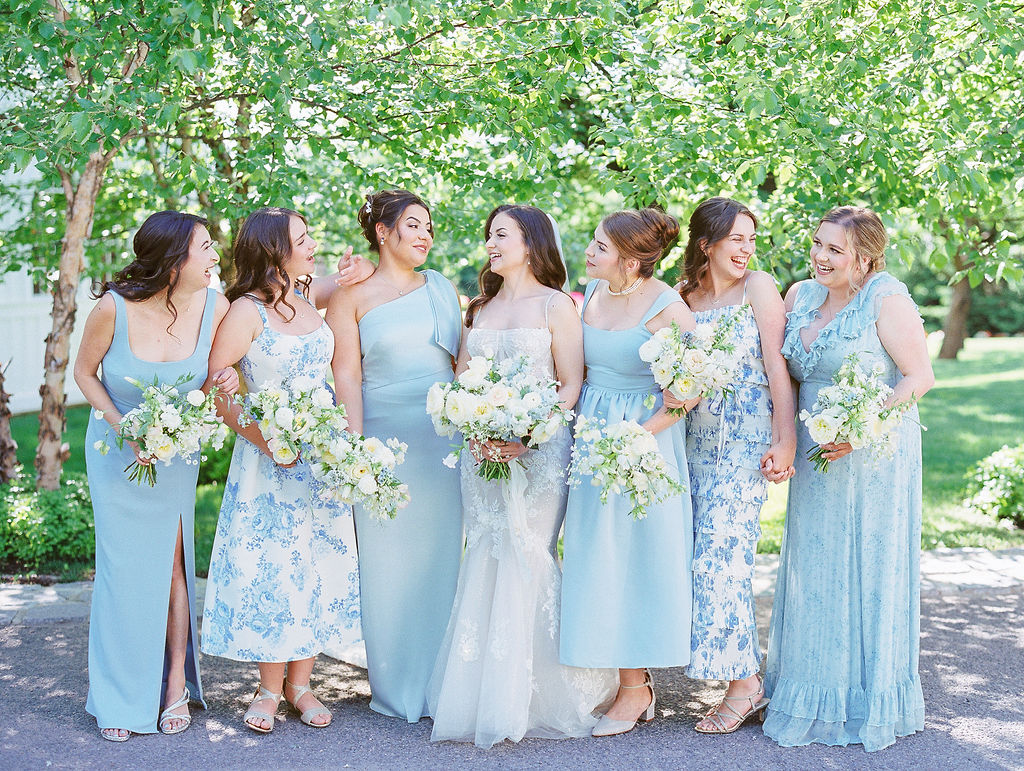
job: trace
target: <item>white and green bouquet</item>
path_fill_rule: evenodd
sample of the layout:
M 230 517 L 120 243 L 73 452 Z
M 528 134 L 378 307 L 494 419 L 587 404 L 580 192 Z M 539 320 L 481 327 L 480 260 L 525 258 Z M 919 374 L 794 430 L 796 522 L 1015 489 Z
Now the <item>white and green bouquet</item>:
M 182 394 L 177 387 L 194 377 L 188 373 L 173 384 L 155 382 L 146 384 L 130 377 L 124 378 L 142 391 L 142 401 L 124 416 L 119 426 L 115 440 L 120 449 L 126 441 L 136 442 L 143 456 L 167 465 L 178 456 L 188 463 L 197 464 L 203 446 L 208 444 L 219 450 L 231 432 L 216 412 L 216 387 L 206 394 L 201 389 L 194 389 Z M 142 464 L 136 459 L 124 468 L 129 480 L 154 486 L 157 476 L 156 463 Z M 104 455 L 110 450 L 104 439 L 94 443 L 94 448 Z M 103 413 L 97 411 L 97 418 L 102 419 Z
M 376 520 L 393 519 L 398 509 L 405 507 L 410 499 L 408 488 L 395 474 L 395 468 L 405 460 L 407 445 L 393 438 L 382 441 L 375 437 L 366 437 L 345 432 L 336 434 L 327 441 L 318 440 L 314 446 L 311 468 L 314 477 L 322 483 L 320 495 L 323 499 L 364 506 Z
M 641 360 L 649 363 L 656 382 L 662 389 L 666 389 L 680 400 L 708 397 L 715 393 L 729 394 L 739 366 L 735 342 L 735 327 L 747 306 L 742 304 L 733 313 L 722 315 L 713 323 L 698 323 L 694 329 L 684 333 L 675 322 L 657 331 L 638 349 Z M 668 410 L 672 414 L 680 414 L 682 410 Z
M 649 506 L 686 491 L 686 487 L 672 473 L 660 451 L 656 438 L 635 421 L 624 421 L 608 426 L 605 421 L 578 416 L 575 427 L 576 440 L 569 469 L 570 485 L 578 486 L 584 476 L 590 476 L 592 485 L 601 487 L 600 501 L 606 503 L 610 495 L 629 494 L 634 502 L 630 514 L 635 519 L 643 519 Z
M 830 461 L 822 457 L 824 444 L 848 442 L 854 449 L 870 448 L 878 456 L 884 455 L 889 457 L 893 455 L 892 434 L 916 400 L 885 406 L 894 390 L 881 379 L 885 369 L 879 363 L 869 370 L 862 365 L 857 354 L 853 353 L 847 356 L 833 378 L 833 383 L 820 389 L 811 410 L 801 410 L 799 418 L 806 425 L 811 438 L 817 445 L 806 454 L 818 472 L 827 473 Z
M 426 409 L 438 434 L 449 437 L 461 432 L 464 442 L 443 461 L 450 467 L 454 467 L 459 455 L 469 442 L 508 441 L 520 440 L 529 447 L 536 447 L 552 438 L 560 427 L 568 424 L 570 413 L 560 405 L 556 382 L 531 372 L 525 356 L 510 357 L 496 363 L 492 356 L 473 356 L 466 369 L 451 383 L 435 383 L 428 392 Z M 479 463 L 478 474 L 488 480 L 509 479 L 511 472 L 510 464 L 485 459 Z
M 333 396 L 324 384 L 317 384 L 312 378 L 298 377 L 286 384 L 278 385 L 268 382 L 263 383 L 258 391 L 247 395 L 245 411 L 239 422 L 243 425 L 256 421 L 275 462 L 286 465 L 298 460 L 304 451 L 309 454 L 316 445 L 330 441 L 331 437 L 346 430 L 348 425 L 344 408 L 335 405 Z

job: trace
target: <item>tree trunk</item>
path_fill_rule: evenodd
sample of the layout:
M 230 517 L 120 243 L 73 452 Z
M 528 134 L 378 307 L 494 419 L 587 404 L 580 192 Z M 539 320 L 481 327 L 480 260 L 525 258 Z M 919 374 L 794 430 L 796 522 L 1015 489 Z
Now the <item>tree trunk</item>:
M 65 425 L 65 377 L 70 355 L 70 341 L 76 315 L 76 296 L 83 269 L 85 240 L 90 233 L 95 204 L 101 187 L 103 175 L 114 153 L 91 153 L 75 190 L 68 172 L 60 170 L 67 200 L 65 232 L 62 240 L 58 279 L 52 290 L 53 301 L 51 333 L 46 338 L 43 382 L 40 388 L 41 401 L 38 440 L 35 458 L 36 479 L 39 489 L 55 490 L 59 486 L 63 462 L 70 452 L 62 442 Z
M 972 301 L 971 288 L 968 278 L 964 277 L 954 284 L 951 303 L 943 328 L 944 335 L 938 358 L 943 359 L 955 359 L 962 348 L 967 335 L 967 320 Z
M 11 431 L 11 414 L 8 406 L 9 396 L 4 387 L 4 379 L 6 367 L 0 367 L 0 484 L 5 483 L 18 475 L 19 468 L 16 454 L 17 444 L 13 439 Z

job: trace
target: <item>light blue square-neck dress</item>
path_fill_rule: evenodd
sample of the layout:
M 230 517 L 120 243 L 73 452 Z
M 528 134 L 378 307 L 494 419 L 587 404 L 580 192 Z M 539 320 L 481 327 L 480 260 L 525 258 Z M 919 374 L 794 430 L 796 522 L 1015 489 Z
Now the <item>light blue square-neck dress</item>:
M 100 728 L 124 728 L 136 733 L 155 733 L 166 686 L 165 645 L 173 556 L 180 522 L 189 604 L 190 623 L 185 665 L 186 684 L 193 700 L 205 706 L 196 651 L 197 633 L 195 611 L 194 527 L 195 495 L 199 466 L 177 458 L 168 465 L 158 462 L 155 486 L 130 482 L 123 468 L 136 459 L 130 447 L 117 448 L 109 425 L 91 414 L 87 431 L 85 458 L 95 520 L 96 570 L 90 617 L 89 642 L 89 687 L 86 710 L 95 717 Z M 101 381 L 118 410 L 124 415 L 141 403 L 142 391 L 124 378 L 131 377 L 142 383 L 174 383 L 184 376 L 189 378 L 178 386 L 181 393 L 201 386 L 206 379 L 217 293 L 211 289 L 207 295 L 195 349 L 190 356 L 180 361 L 152 362 L 135 357 L 129 345 L 126 301 L 112 290 L 115 307 L 114 338 L 102 361 Z M 111 449 L 103 456 L 93 445 L 104 439 Z
M 565 515 L 560 650 L 561 663 L 577 667 L 614 668 L 669 667 L 686 665 L 690 660 L 693 524 L 689 490 L 648 508 L 644 519 L 634 520 L 630 514 L 633 505 L 631 497 L 611 495 L 604 505 L 599 500 L 600 490 L 586 478 L 570 491 Z M 603 330 L 583 323 L 586 375 L 576 412 L 587 417 L 605 419 L 609 425 L 630 419 L 642 423 L 659 409 L 662 396 L 648 364 L 639 359 L 638 348 L 652 336 L 645 325 L 671 303 L 683 301 L 675 290 L 665 290 L 655 298 L 639 324 L 626 330 Z M 684 485 L 689 485 L 684 419 L 655 435 L 663 457 Z M 588 284 L 583 310 L 601 282 L 595 281 Z M 649 397 L 654 399 L 653 407 L 644 406 Z
M 795 474 L 791 482 L 770 630 L 765 685 L 770 699 L 764 733 L 785 747 L 815 742 L 831 745 L 863 744 L 866 751 L 882 749 L 901 737 L 924 729 L 924 704 L 919 673 L 919 563 L 921 543 L 921 433 L 915 406 L 896 430 L 894 458 L 874 457 L 869 450 L 858 450 L 832 463 L 827 473 L 818 473 L 805 455 L 814 445 L 804 424 L 799 422 Z M 811 409 L 820 388 L 827 386 L 847 355 L 856 352 L 865 366 L 882 365 L 886 382 L 893 387 L 902 375 L 880 342 L 875 325 L 883 298 L 894 295 L 910 296 L 905 286 L 887 273 L 875 274 L 805 350 L 799 332 L 817 316 L 828 290 L 813 280 L 802 283 L 788 318 L 783 349 L 792 376 L 799 382 L 798 410 Z

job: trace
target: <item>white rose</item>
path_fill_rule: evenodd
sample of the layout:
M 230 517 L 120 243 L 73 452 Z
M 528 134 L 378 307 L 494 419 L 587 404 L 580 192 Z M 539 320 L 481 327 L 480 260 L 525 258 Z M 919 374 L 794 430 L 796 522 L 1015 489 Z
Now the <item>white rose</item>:
M 327 389 L 323 388 L 318 388 L 312 392 L 311 400 L 314 406 L 323 409 L 328 409 L 335 406 L 333 397 Z
M 652 363 L 651 370 L 654 377 L 659 386 L 664 387 L 672 380 L 672 368 L 668 363 L 662 360 L 659 360 Z
M 287 431 L 291 429 L 295 414 L 293 410 L 289 407 L 285 406 L 277 409 L 274 413 L 274 420 L 278 426 Z
M 433 416 L 442 414 L 445 402 L 445 386 L 448 384 L 440 383 L 435 383 L 428 391 L 426 401 L 426 411 L 429 415 Z
M 445 404 L 445 416 L 456 426 L 462 426 L 468 419 L 471 407 L 467 400 L 468 393 L 462 391 L 454 391 L 449 394 Z
M 640 359 L 645 362 L 654 362 L 660 356 L 662 347 L 661 341 L 657 333 L 639 347 L 638 354 Z M 663 330 L 658 330 L 659 333 Z
M 486 398 L 490 405 L 494 407 L 501 407 L 507 404 L 514 396 L 513 392 L 506 386 L 500 383 L 492 386 L 487 393 Z
M 357 486 L 360 492 L 364 495 L 370 495 L 377 491 L 378 485 L 373 475 L 367 474 L 360 479 Z
M 838 427 L 832 417 L 826 411 L 810 417 L 806 423 L 810 437 L 817 444 L 821 445 L 830 443 L 834 441 L 837 435 Z
M 542 399 L 539 393 L 535 391 L 530 391 L 522 397 L 521 402 L 525 410 L 529 411 L 536 409 L 542 405 Z
M 198 407 L 202 405 L 205 402 L 206 396 L 200 389 L 194 389 L 189 391 L 186 397 L 187 402 L 193 406 Z
M 160 420 L 166 429 L 171 430 L 179 428 L 182 424 L 182 419 L 176 410 L 172 408 L 161 411 Z
M 479 389 L 485 384 L 486 380 L 487 371 L 483 371 L 471 369 L 466 369 L 458 378 L 459 383 L 469 389 Z
M 676 378 L 670 386 L 669 391 L 678 399 L 682 401 L 694 398 L 700 395 L 700 388 L 697 382 L 694 378 L 687 376 L 682 376 Z

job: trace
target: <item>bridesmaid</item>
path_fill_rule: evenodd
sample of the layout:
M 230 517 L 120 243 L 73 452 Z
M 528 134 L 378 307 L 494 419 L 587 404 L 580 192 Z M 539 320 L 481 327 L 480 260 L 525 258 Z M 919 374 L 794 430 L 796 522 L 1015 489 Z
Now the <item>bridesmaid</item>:
M 565 427 L 538 448 L 529 450 L 520 442 L 491 442 L 473 447 L 474 454 L 502 462 L 515 461 L 508 482 L 488 481 L 477 475 L 477 459 L 463 453 L 461 477 L 468 546 L 460 571 L 455 605 L 430 685 L 429 700 L 434 721 L 431 740 L 473 741 L 484 749 L 506 739 L 518 741 L 525 737 L 560 738 L 589 735 L 596 722 L 591 712 L 614 693 L 613 672 L 571 668 L 559 664 L 558 637 L 560 574 L 555 550 L 564 515 L 567 491 L 565 479 L 572 443 L 569 427 Z M 503 205 L 493 211 L 484 226 L 488 260 L 479 275 L 481 293 L 470 302 L 457 372 L 465 371 L 472 356 L 493 354 L 498 361 L 525 356 L 532 373 L 558 381 L 561 405 L 571 411 L 579 394 L 583 373 L 583 345 L 581 323 L 573 301 L 561 291 L 567 275 L 553 222 L 540 208 L 522 205 Z
M 461 321 L 458 296 L 452 284 L 435 270 L 415 270 L 424 264 L 434 240 L 429 206 L 415 194 L 400 190 L 389 190 L 370 195 L 358 215 L 365 238 L 380 257 L 377 272 L 363 283 L 337 291 L 328 306 L 327 319 L 334 332 L 335 345 L 332 366 L 339 401 L 346 406 L 352 431 L 382 438 L 396 437 L 409 445 L 399 475 L 408 484 L 412 502 L 391 521 L 377 522 L 359 507 L 355 508 L 363 630 L 372 697 L 370 707 L 378 712 L 415 722 L 428 713 L 426 689 L 452 607 L 463 543 L 459 474 L 441 463 L 450 450 L 450 440 L 437 436 L 424 406 L 430 385 L 453 378 L 453 357 L 458 355 Z
M 637 721 L 654 719 L 655 697 L 649 667 L 684 666 L 690 661 L 692 525 L 690 496 L 685 493 L 648 508 L 646 519 L 632 520 L 630 498 L 610 496 L 607 505 L 599 502 L 599 490 L 585 481 L 570 491 L 565 520 L 560 661 L 575 667 L 619 667 L 620 687 L 615 702 L 592 732 L 599 737 L 631 731 Z M 587 286 L 582 317 L 586 375 L 577 409 L 580 415 L 605 419 L 609 424 L 635 419 L 656 435 L 663 457 L 677 470 L 682 484 L 688 484 L 684 424 L 668 414 L 649 366 L 639 358 L 638 349 L 659 329 L 676 322 L 683 331 L 694 328 L 694 318 L 675 290 L 653 277 L 654 267 L 678 239 L 678 222 L 657 208 L 615 212 L 602 220 L 586 253 Z
M 792 476 L 796 442 L 792 386 L 781 351 L 785 322 L 784 304 L 770 274 L 749 269 L 749 261 L 754 256 L 757 221 L 750 209 L 728 198 L 716 197 L 700 202 L 690 219 L 681 295 L 700 323 L 712 324 L 728 314 L 742 313 L 734 331 L 741 366 L 731 395 L 702 400 L 687 414 L 687 447 L 694 518 L 694 605 L 689 678 L 729 681 L 724 699 L 695 726 L 700 733 L 732 733 L 747 717 L 767 705 L 759 673 L 761 665 L 752 583 L 757 542 L 760 535 L 759 514 L 767 496 L 767 481 L 781 482 Z M 679 406 L 669 393 L 665 404 Z
M 161 466 L 154 487 L 129 482 L 123 468 L 133 460 L 150 463 L 133 442 L 119 451 L 110 438 L 126 413 L 141 403 L 141 390 L 125 379 L 173 384 L 185 377 L 178 387 L 183 392 L 200 387 L 205 379 L 212 337 L 227 312 L 228 300 L 209 287 L 211 268 L 219 261 L 204 219 L 186 213 L 165 211 L 150 215 L 133 238 L 134 261 L 103 285 L 98 302 L 87 319 L 73 377 L 94 409 L 87 431 L 86 460 L 95 521 L 96 571 L 90 618 L 88 712 L 96 717 L 103 739 L 126 742 L 132 733 L 180 733 L 190 725 L 188 702 L 194 701 L 205 707 L 195 646 L 194 511 L 198 466 L 179 459 Z M 210 383 L 232 393 L 237 388 L 238 378 L 230 369 L 210 377 Z M 96 447 L 106 440 L 112 449 L 105 455 Z
M 765 686 L 771 699 L 763 731 L 782 746 L 861 743 L 868 752 L 882 749 L 901 737 L 924 729 L 924 706 L 919 673 L 919 561 L 921 542 L 921 440 L 916 407 L 912 407 L 896 431 L 894 459 L 875 460 L 869 450 L 854 452 L 848 443 L 822 445 L 831 464 L 828 474 L 818 473 L 805 457 L 813 445 L 805 426 L 799 425 L 795 476 L 791 484 L 770 632 Z M 886 233 L 879 216 L 866 208 L 842 207 L 830 211 L 817 226 L 811 250 L 812 280 L 799 282 L 786 295 L 788 318 L 783 353 L 799 386 L 799 408 L 811 410 L 819 389 L 828 384 L 848 353 L 857 353 L 865 366 L 881 365 L 893 392 L 891 403 L 903 403 L 925 394 L 934 383 L 922 322 L 904 284 L 883 271 Z
M 309 683 L 316 656 L 327 648 L 344 649 L 360 640 L 356 561 L 350 508 L 324 502 L 316 494 L 315 481 L 303 460 L 283 466 L 276 463 L 256 423 L 239 426 L 240 407 L 221 403 L 225 422 L 240 434 L 232 456 L 213 549 L 204 613 L 202 650 L 209 654 L 259 664 L 260 687 L 243 719 L 247 728 L 269 734 L 280 699 L 285 698 L 307 726 L 326 727 L 333 717 L 310 690 Z M 263 208 L 250 215 L 239 230 L 234 249 L 237 278 L 226 294 L 232 303 L 210 354 L 212 367 L 238 365 L 251 392 L 267 383 L 281 387 L 301 377 L 326 385 L 326 373 L 334 346 L 332 333 L 317 311 L 335 288 L 329 277 L 311 281 L 316 245 L 301 214 L 284 208 Z

